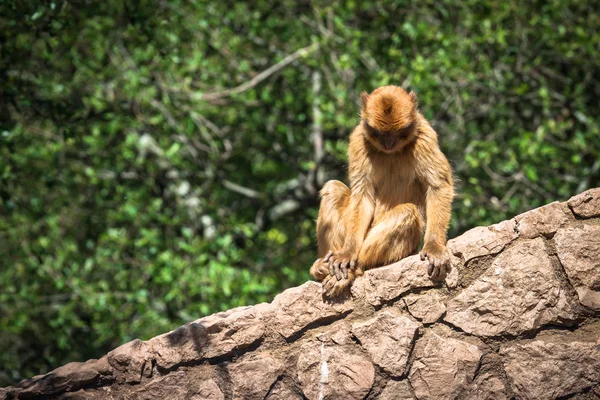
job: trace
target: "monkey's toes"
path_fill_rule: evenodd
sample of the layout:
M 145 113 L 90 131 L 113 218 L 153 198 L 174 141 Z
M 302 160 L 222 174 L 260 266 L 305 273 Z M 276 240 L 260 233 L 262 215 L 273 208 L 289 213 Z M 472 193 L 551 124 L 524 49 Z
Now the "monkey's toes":
M 434 257 L 428 256 L 429 261 L 428 272 L 431 280 L 436 281 L 440 281 L 444 280 L 448 272 L 450 271 L 451 267 L 449 259 L 442 257 Z
M 347 289 L 350 285 L 352 281 L 348 279 L 343 278 L 342 280 L 338 280 L 337 277 L 329 275 L 331 276 L 327 276 L 323 282 L 322 291 L 324 296 L 328 298 L 334 298 L 338 296 Z

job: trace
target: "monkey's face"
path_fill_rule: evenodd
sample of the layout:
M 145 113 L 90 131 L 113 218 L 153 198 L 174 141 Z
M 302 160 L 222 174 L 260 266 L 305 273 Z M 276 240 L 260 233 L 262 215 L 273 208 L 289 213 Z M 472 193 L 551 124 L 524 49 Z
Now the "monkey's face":
M 416 135 L 416 131 L 414 122 L 410 122 L 399 129 L 393 129 L 381 130 L 371 126 L 366 119 L 363 123 L 367 139 L 377 149 L 386 153 L 393 153 L 398 151 L 411 142 L 412 142 Z
M 361 114 L 366 138 L 376 149 L 386 153 L 393 153 L 399 151 L 414 140 L 417 134 L 416 123 L 416 96 L 413 92 L 409 94 L 401 88 L 396 86 L 384 86 L 377 89 L 370 94 L 365 93 L 361 94 L 362 108 Z

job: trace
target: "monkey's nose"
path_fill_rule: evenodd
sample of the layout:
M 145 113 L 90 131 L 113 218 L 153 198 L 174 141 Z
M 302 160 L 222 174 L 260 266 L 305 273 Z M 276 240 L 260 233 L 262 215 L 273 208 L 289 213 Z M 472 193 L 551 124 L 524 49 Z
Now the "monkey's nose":
M 382 143 L 385 149 L 388 150 L 392 149 L 394 147 L 396 140 L 392 137 L 385 137 L 387 138 L 383 138 Z

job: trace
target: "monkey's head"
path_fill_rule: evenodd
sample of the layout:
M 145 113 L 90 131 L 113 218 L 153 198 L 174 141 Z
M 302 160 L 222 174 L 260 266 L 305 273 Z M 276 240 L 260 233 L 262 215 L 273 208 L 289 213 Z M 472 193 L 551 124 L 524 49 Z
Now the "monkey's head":
M 364 91 L 361 95 L 361 117 L 366 139 L 377 149 L 386 153 L 393 153 L 399 151 L 416 138 L 417 132 L 416 126 L 417 114 L 417 99 L 414 92 L 408 93 L 403 89 L 397 86 L 383 86 L 376 89 L 370 94 Z

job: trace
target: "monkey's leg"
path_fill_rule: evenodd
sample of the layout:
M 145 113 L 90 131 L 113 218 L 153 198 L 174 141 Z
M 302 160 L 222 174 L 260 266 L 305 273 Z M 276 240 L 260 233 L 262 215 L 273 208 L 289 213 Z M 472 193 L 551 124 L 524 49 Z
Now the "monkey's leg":
M 343 216 L 344 210 L 348 205 L 350 194 L 350 189 L 342 182 L 335 180 L 331 180 L 326 183 L 320 191 L 321 200 L 317 222 L 318 258 L 313 265 L 310 270 L 311 275 L 319 281 L 323 280 L 329 273 L 329 266 L 324 260 L 329 252 L 333 250 L 339 250 L 343 246 L 346 232 Z
M 416 253 L 422 235 L 424 224 L 423 218 L 417 207 L 412 202 L 398 205 L 378 218 L 369 232 L 361 249 L 358 259 L 358 265 L 363 271 L 370 268 L 389 264 L 395 262 L 412 254 Z
M 418 209 L 414 204 L 407 203 L 398 205 L 375 220 L 373 226 L 368 233 L 360 251 L 356 268 L 348 268 L 343 274 L 342 280 L 330 275 L 323 282 L 324 290 L 330 298 L 337 296 L 350 286 L 357 277 L 362 275 L 365 270 L 373 267 L 385 265 L 399 260 L 416 252 L 421 239 L 424 224 L 423 219 Z

